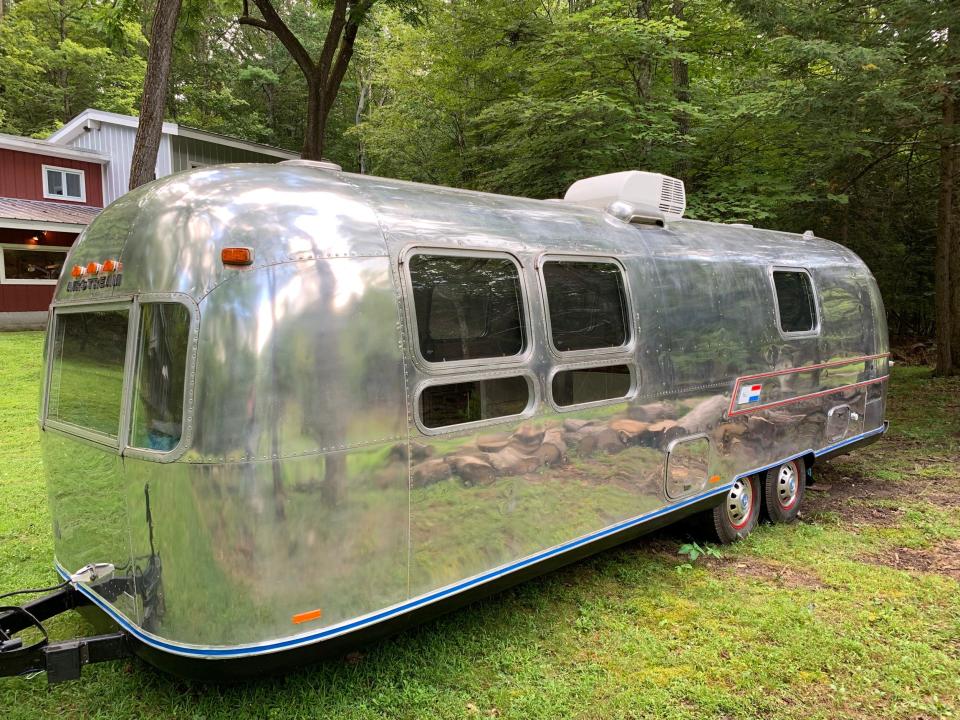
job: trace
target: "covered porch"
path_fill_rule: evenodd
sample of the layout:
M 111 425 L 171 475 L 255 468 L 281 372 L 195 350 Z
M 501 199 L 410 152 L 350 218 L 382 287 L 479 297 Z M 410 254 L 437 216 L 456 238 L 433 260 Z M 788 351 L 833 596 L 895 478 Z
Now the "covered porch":
M 101 209 L 93 206 L 63 204 L 20 199 L 0 198 L 0 330 L 10 330 L 40 328 L 45 326 L 49 305 L 68 252 L 79 234 Z

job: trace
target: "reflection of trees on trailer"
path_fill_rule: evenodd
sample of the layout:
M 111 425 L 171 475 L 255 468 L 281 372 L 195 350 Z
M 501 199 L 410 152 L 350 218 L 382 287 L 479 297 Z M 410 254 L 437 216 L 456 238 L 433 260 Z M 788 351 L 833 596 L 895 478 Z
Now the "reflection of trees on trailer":
M 561 203 L 502 197 L 346 174 L 328 165 L 296 162 L 274 166 L 218 166 L 166 178 L 118 200 L 91 226 L 74 251 L 70 264 L 120 260 L 123 284 L 76 294 L 59 287 L 48 350 L 43 433 L 59 568 L 66 577 L 91 562 L 112 564 L 111 579 L 76 583 L 101 618 L 116 622 L 135 651 L 156 665 L 185 675 L 238 677 L 309 661 L 699 511 L 722 541 L 745 536 L 763 512 L 775 521 L 795 518 L 813 461 L 876 438 L 883 429 L 887 342 L 880 297 L 865 265 L 846 249 L 818 238 L 683 220 L 682 186 L 668 178 L 640 173 L 581 180 Z M 85 339 L 109 332 L 119 352 L 99 354 Z

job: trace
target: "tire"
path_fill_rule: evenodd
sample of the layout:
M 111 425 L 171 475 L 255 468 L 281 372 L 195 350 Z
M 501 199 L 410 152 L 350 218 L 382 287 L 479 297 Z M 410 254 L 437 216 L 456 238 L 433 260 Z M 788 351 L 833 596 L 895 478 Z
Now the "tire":
M 798 458 L 768 470 L 764 475 L 764 508 L 766 517 L 773 523 L 786 523 L 793 522 L 798 516 L 806 488 L 806 468 L 803 459 Z
M 707 516 L 708 526 L 712 526 L 712 534 L 720 543 L 727 544 L 743 539 L 749 535 L 758 524 L 762 501 L 762 490 L 759 476 L 752 475 L 737 480 L 722 502 Z

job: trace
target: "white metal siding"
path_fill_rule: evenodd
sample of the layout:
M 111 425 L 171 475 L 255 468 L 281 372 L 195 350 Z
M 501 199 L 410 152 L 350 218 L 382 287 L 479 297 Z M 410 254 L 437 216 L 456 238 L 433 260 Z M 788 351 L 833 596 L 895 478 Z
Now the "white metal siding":
M 105 121 L 100 123 L 99 129 L 89 129 L 70 142 L 70 146 L 95 150 L 108 156 L 111 160 L 103 167 L 104 185 L 104 206 L 109 204 L 127 192 L 136 128 L 117 125 Z M 190 168 L 190 163 L 215 164 L 242 162 L 257 162 L 276 163 L 280 158 L 223 145 L 163 133 L 161 137 L 156 168 L 156 177 L 161 177 Z
M 281 158 L 214 143 L 202 141 L 177 135 L 179 136 L 171 137 L 172 159 L 171 165 L 174 172 L 190 169 L 191 162 L 207 165 L 242 162 L 251 163 L 278 163 Z
M 111 160 L 103 167 L 104 185 L 104 206 L 108 205 L 128 191 L 131 160 L 136 133 L 136 129 L 102 122 L 99 129 L 89 129 L 70 142 L 70 146 L 91 149 L 107 155 Z M 160 177 L 171 173 L 170 136 L 165 134 L 161 139 L 155 176 Z

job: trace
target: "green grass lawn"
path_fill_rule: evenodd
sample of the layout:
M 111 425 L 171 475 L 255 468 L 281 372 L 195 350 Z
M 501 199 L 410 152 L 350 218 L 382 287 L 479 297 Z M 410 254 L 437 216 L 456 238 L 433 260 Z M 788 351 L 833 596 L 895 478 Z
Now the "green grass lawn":
M 817 469 L 818 489 L 810 493 L 802 521 L 790 526 L 762 526 L 747 541 L 689 565 L 677 552 L 683 533 L 661 534 L 605 553 L 348 656 L 282 677 L 236 686 L 209 686 L 178 681 L 135 661 L 89 666 L 80 681 L 48 688 L 44 677 L 0 679 L 0 718 L 9 719 L 48 717 L 157 718 L 614 718 L 908 718 L 915 720 L 960 716 L 960 381 L 931 380 L 928 368 L 897 368 L 891 390 L 891 433 L 876 445 Z M 36 410 L 42 336 L 38 333 L 0 334 L 0 591 L 55 583 L 46 496 L 37 446 Z M 80 617 L 64 617 L 52 624 L 55 637 L 91 632 Z

